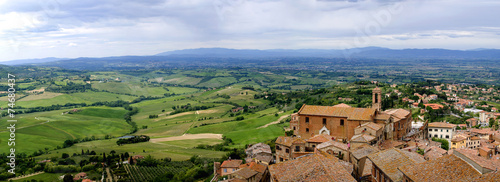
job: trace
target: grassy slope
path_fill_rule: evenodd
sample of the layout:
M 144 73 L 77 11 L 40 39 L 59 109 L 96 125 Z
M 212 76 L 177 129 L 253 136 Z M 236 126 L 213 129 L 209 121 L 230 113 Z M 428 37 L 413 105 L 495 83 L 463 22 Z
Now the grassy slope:
M 70 154 L 75 153 L 81 153 L 81 150 L 93 150 L 98 153 L 107 152 L 114 150 L 118 153 L 122 153 L 127 152 L 131 155 L 151 155 L 157 158 L 162 158 L 169 157 L 175 160 L 186 160 L 194 155 L 198 155 L 201 157 L 222 157 L 226 152 L 197 149 L 191 148 L 200 143 L 205 143 L 214 144 L 218 142 L 213 139 L 201 139 L 193 141 L 189 140 L 183 141 L 174 141 L 158 143 L 145 142 L 133 144 L 128 144 L 120 146 L 116 145 L 117 139 L 111 139 L 109 140 L 103 140 L 80 143 L 68 148 L 51 151 L 51 153 L 36 157 L 39 160 L 46 159 L 54 156 L 59 158 L 62 153 L 66 153 Z
M 22 99 L 16 102 L 16 106 L 28 107 L 49 106 L 58 104 L 63 105 L 67 103 L 85 103 L 89 104 L 100 101 L 112 101 L 121 100 L 130 101 L 138 97 L 117 94 L 104 92 L 93 92 L 91 91 L 89 92 L 74 93 L 68 94 L 64 94 L 53 97 L 47 98 L 47 95 L 42 95 L 44 94 L 39 95 L 27 96 L 30 97 L 27 101 Z M 7 101 L 0 101 L 0 105 L 7 105 Z
M 62 113 L 70 110 L 63 110 L 17 115 L 16 132 L 16 151 L 20 152 L 31 153 L 38 150 L 43 150 L 46 148 L 53 149 L 58 146 L 62 146 L 63 140 L 70 139 L 90 137 L 94 136 L 98 138 L 104 138 L 105 135 L 109 134 L 113 136 L 120 136 L 130 131 L 130 127 L 123 119 L 123 115 L 126 111 L 122 108 L 93 107 L 91 108 L 83 108 L 83 112 L 76 114 L 66 114 L 62 115 Z M 2 118 L 0 126 L 0 153 L 5 152 L 10 148 L 7 144 L 10 132 L 6 132 L 6 127 L 10 124 L 6 122 L 7 118 Z M 111 113 L 113 114 L 105 117 L 99 117 L 107 114 L 105 113 Z

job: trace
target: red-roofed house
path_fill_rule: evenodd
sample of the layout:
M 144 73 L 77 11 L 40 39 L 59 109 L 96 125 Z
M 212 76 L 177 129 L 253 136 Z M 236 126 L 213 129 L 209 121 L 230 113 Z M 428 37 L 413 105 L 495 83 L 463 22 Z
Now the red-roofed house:
M 230 159 L 223 162 L 220 167 L 221 171 L 221 176 L 229 175 L 230 174 L 237 170 L 238 170 L 239 166 L 241 165 L 243 161 L 241 160 Z

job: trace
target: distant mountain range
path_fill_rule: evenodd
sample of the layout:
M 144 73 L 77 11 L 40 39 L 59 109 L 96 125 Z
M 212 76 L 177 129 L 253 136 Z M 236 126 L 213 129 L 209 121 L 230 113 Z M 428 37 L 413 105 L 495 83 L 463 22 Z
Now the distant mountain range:
M 500 59 L 500 49 L 477 49 L 464 51 L 460 50 L 434 49 L 391 49 L 379 47 L 366 47 L 364 48 L 356 48 L 340 50 L 336 49 L 272 49 L 266 50 L 244 49 L 209 48 L 188 49 L 164 52 L 156 55 L 157 56 L 170 56 L 172 55 L 194 57 L 204 56 L 217 57 L 239 57 L 243 58 L 250 57 L 307 57 L 356 58 L 375 58 L 379 59 L 390 58 L 403 58 L 407 59 L 418 58 L 454 59 Z
M 428 49 L 391 49 L 379 47 L 366 47 L 364 48 L 356 48 L 340 50 L 336 49 L 270 49 L 266 50 L 248 49 L 207 48 L 188 49 L 165 52 L 150 56 L 125 56 L 98 58 L 78 58 L 74 59 L 58 58 L 29 59 L 0 62 L 0 64 L 9 65 L 39 64 L 46 66 L 51 65 L 56 66 L 64 62 L 71 62 L 73 61 L 81 63 L 86 60 L 106 60 L 130 62 L 134 60 L 153 60 L 160 61 L 169 59 L 191 58 L 209 57 L 210 58 L 240 58 L 244 59 L 263 58 L 291 57 L 328 58 L 343 58 L 347 59 L 354 58 L 385 59 L 407 59 L 411 60 L 418 59 L 455 59 L 459 60 L 474 59 L 491 59 L 500 60 L 500 49 L 482 49 L 466 50 Z

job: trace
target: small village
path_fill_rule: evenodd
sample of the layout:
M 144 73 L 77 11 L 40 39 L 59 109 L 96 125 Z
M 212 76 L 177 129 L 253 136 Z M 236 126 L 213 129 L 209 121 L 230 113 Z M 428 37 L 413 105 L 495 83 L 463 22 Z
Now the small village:
M 381 110 L 382 97 L 401 96 L 401 92 L 395 89 L 390 93 L 383 93 L 379 87 L 373 89 L 372 106 L 368 108 L 355 108 L 343 103 L 332 106 L 303 105 L 298 112 L 292 114 L 287 136 L 279 136 L 272 147 L 263 143 L 252 144 L 245 150 L 247 159 L 229 159 L 221 163 L 214 163 L 214 177 L 212 181 L 262 181 L 266 182 L 295 181 L 370 181 L 374 182 L 389 181 L 419 182 L 452 181 L 498 181 L 500 177 L 500 132 L 498 125 L 500 114 L 493 105 L 477 103 L 473 100 L 498 102 L 499 91 L 492 88 L 480 88 L 465 84 L 442 84 L 434 87 L 421 87 L 426 90 L 433 89 L 446 97 L 449 102 L 435 103 L 439 96 L 435 94 L 428 95 L 415 93 L 413 96 L 401 98 L 409 107 L 405 108 Z M 460 117 L 457 112 L 470 117 L 464 124 L 454 124 L 447 122 L 429 122 L 426 113 L 443 108 L 452 108 L 452 114 Z M 420 108 L 418 113 L 411 113 L 414 108 Z M 395 88 L 398 85 L 390 85 Z

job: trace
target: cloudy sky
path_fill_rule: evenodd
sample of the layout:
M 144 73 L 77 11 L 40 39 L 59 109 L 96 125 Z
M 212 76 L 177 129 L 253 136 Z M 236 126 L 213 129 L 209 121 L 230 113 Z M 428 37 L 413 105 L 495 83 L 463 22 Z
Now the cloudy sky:
M 151 55 L 166 51 L 190 48 L 209 47 L 220 47 L 242 49 L 300 49 L 304 48 L 339 49 L 356 47 L 377 46 L 399 49 L 406 48 L 444 48 L 451 49 L 500 48 L 500 1 L 495 0 L 311 0 L 132 0 L 0 0 L 0 61 L 19 59 L 53 57 L 96 57 L 130 55 Z

